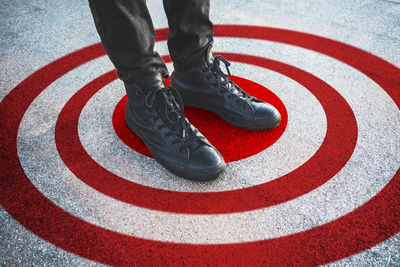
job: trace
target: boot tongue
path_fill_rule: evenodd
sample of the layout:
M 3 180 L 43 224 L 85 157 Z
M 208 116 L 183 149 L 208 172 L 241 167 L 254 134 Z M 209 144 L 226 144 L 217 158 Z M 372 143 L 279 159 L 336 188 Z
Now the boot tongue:
M 212 51 L 212 46 L 210 45 L 207 49 L 205 56 L 205 60 L 207 64 L 208 65 L 209 65 L 213 64 L 214 58 Z
M 181 124 L 181 120 L 185 120 L 185 118 L 184 114 L 178 114 L 174 112 L 170 106 L 171 101 L 166 102 L 166 100 L 162 95 L 158 94 L 155 99 L 155 103 L 157 107 L 156 109 L 160 116 L 162 116 L 165 122 L 170 125 L 171 129 L 174 129 L 179 136 L 181 137 L 183 133 L 183 129 Z M 200 141 L 196 141 L 198 142 L 192 143 L 189 147 L 189 149 L 193 151 L 202 146 L 204 144 Z M 193 130 L 189 127 L 185 130 L 185 136 L 188 137 L 193 134 Z M 167 116 L 174 121 L 173 123 L 169 122 L 165 116 Z M 175 109 L 180 109 L 183 107 L 174 106 Z M 167 110 L 165 110 L 165 105 L 167 105 Z M 167 111 L 168 115 L 164 113 Z M 178 117 L 181 116 L 183 117 Z
M 214 61 L 214 57 L 212 51 L 212 46 L 209 46 L 205 55 L 206 60 L 207 64 L 208 65 L 212 65 Z M 228 90 L 231 90 L 234 94 L 238 94 L 239 92 L 236 87 L 231 87 L 234 85 L 231 83 L 227 83 L 226 85 Z M 219 77 L 222 79 L 221 82 L 225 81 L 226 80 L 224 79 L 229 80 L 227 76 L 226 78 L 225 76 L 223 77 Z
M 178 122 L 179 118 L 177 113 L 173 111 L 179 108 L 175 106 L 168 100 L 170 99 L 165 99 L 165 97 L 160 93 L 158 93 L 155 97 L 155 103 L 156 109 L 158 113 L 163 119 L 164 121 L 172 126 L 173 124 L 175 127 Z M 173 121 L 171 123 L 168 119 L 168 118 Z

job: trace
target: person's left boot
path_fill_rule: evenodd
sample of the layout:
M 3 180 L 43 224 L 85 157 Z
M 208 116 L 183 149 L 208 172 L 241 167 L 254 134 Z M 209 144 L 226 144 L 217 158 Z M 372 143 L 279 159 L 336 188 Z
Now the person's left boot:
M 204 65 L 196 69 L 186 72 L 174 71 L 171 76 L 171 86 L 177 89 L 181 95 L 185 106 L 190 106 L 209 110 L 215 113 L 232 125 L 251 130 L 262 130 L 275 128 L 279 125 L 281 118 L 279 111 L 271 105 L 251 96 L 235 84 L 232 80 L 228 67 L 230 64 L 227 60 L 220 56 L 213 57 L 210 46 L 205 56 Z M 229 76 L 225 75 L 219 66 L 221 61 L 224 63 L 228 72 Z

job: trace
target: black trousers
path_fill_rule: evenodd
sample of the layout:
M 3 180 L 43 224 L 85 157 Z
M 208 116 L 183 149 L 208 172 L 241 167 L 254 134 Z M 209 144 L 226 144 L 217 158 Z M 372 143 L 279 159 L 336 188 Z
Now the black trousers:
M 160 71 L 165 77 L 169 76 L 166 66 L 158 53 L 154 51 L 155 37 L 154 29 L 150 15 L 146 5 L 146 0 L 88 0 L 96 27 L 101 39 L 104 49 L 116 68 L 119 78 L 126 82 L 134 82 L 144 76 Z M 210 0 L 163 0 L 164 9 L 167 15 L 169 28 L 168 41 L 168 49 L 176 71 L 187 71 L 203 64 L 206 50 L 213 40 L 213 23 L 209 20 Z

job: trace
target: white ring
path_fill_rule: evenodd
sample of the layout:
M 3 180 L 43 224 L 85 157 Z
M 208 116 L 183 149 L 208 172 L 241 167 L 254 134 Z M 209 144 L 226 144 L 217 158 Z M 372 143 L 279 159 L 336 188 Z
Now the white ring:
M 114 108 L 125 93 L 121 81 L 116 81 L 102 89 L 90 99 L 83 109 L 79 122 L 79 134 L 81 142 L 87 152 L 100 166 L 117 175 L 133 182 L 161 189 L 190 192 L 208 192 L 223 191 L 243 188 L 267 182 L 282 176 L 296 169 L 313 156 L 323 142 L 326 131 L 326 118 L 322 107 L 316 98 L 306 89 L 283 75 L 254 66 L 242 64 L 244 70 L 250 74 L 247 78 L 254 81 L 257 77 L 256 73 L 265 73 L 270 79 L 271 88 L 280 96 L 287 109 L 289 120 L 285 131 L 278 141 L 264 151 L 245 159 L 229 163 L 225 174 L 212 183 L 200 183 L 186 180 L 175 176 L 153 160 L 134 151 L 123 143 L 116 134 L 113 128 L 112 119 Z M 301 101 L 307 102 L 307 110 L 300 106 Z M 279 89 L 278 85 L 283 82 L 287 86 Z M 288 95 L 288 91 L 295 92 Z M 301 154 L 295 152 L 301 150 Z
M 21 123 L 18 138 L 18 151 L 23 168 L 33 183 L 46 197 L 65 210 L 84 220 L 108 229 L 147 239 L 188 243 L 228 243 L 261 240 L 299 232 L 312 228 L 340 217 L 366 202 L 384 187 L 393 176 L 400 164 L 397 142 L 399 138 L 400 120 L 399 111 L 396 105 L 382 89 L 364 75 L 344 64 L 315 53 L 297 48 L 297 57 L 303 54 L 316 59 L 325 66 L 330 66 L 322 78 L 333 86 L 346 98 L 353 110 L 358 121 L 359 133 L 358 142 L 354 153 L 348 163 L 334 178 L 308 194 L 288 202 L 263 209 L 247 212 L 218 215 L 195 215 L 175 214 L 144 209 L 123 203 L 103 195 L 84 184 L 72 174 L 62 162 L 55 148 L 54 137 L 54 124 L 61 109 L 63 101 L 67 101 L 74 93 L 67 90 L 73 85 L 80 89 L 74 79 L 82 71 L 88 71 L 88 65 L 81 66 L 59 79 L 41 94 L 28 109 Z M 334 74 L 350 75 L 355 81 L 359 81 L 363 89 L 354 84 L 345 88 L 336 87 L 340 82 Z M 319 70 L 307 65 L 303 68 L 315 74 Z M 378 115 L 371 107 L 379 106 L 382 110 Z M 68 99 L 56 99 L 62 92 Z M 37 113 L 47 122 L 37 121 Z M 52 124 L 53 128 L 40 128 Z M 388 117 L 382 118 L 380 114 L 384 114 Z M 94 71 L 94 77 L 100 75 Z M 385 102 L 386 106 L 378 105 Z M 360 103 L 361 96 L 364 101 Z

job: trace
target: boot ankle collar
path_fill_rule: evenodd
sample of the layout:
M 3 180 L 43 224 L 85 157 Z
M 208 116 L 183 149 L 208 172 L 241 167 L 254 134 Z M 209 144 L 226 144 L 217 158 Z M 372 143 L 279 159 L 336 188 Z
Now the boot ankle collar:
M 143 92 L 147 92 L 160 88 L 164 88 L 166 87 L 164 81 L 163 74 L 162 76 L 161 72 L 157 71 L 157 72 L 144 76 L 137 80 L 133 83 L 129 83 L 125 82 L 125 85 L 127 88 L 133 86 L 131 85 L 135 85 L 139 87 Z

